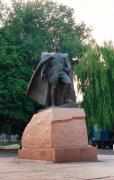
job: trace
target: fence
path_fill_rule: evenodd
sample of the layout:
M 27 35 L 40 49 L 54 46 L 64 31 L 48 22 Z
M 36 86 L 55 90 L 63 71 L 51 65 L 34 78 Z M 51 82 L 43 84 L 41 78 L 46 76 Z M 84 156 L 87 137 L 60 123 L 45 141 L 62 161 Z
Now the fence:
M 4 133 L 3 133 L 1 134 L 0 135 L 0 142 L 14 141 L 17 141 L 19 139 L 19 135 L 15 134 L 17 135 L 8 135 Z

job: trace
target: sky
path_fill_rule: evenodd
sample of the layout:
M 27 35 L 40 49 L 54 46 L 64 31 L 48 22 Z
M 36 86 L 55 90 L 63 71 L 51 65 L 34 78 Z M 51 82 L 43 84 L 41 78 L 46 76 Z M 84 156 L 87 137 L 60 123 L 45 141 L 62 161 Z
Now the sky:
M 70 6 L 71 7 L 75 10 L 75 17 L 77 22 L 79 22 L 84 21 L 86 25 L 91 26 L 93 30 L 92 34 L 93 38 L 95 38 L 97 42 L 97 43 L 102 44 L 103 41 L 107 41 L 112 40 L 114 44 L 114 19 L 113 21 L 114 15 L 114 0 L 54 0 Z
M 111 40 L 114 44 L 114 19 L 113 21 L 114 15 L 114 0 L 52 0 L 54 1 L 67 5 L 74 9 L 75 12 L 74 15 L 77 23 L 79 23 L 83 21 L 87 26 L 92 27 L 93 30 L 91 34 L 92 34 L 92 37 L 96 40 L 98 44 L 102 44 L 104 42 L 102 41 L 107 41 Z M 11 0 L 2 0 L 8 2 Z M 29 0 L 24 0 L 27 1 Z

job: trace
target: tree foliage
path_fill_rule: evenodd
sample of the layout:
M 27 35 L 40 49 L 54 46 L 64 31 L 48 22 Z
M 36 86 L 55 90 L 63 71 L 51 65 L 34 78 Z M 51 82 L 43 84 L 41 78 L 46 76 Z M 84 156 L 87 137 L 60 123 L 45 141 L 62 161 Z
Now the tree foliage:
M 86 46 L 84 55 L 80 61 L 79 65 L 76 68 L 77 73 L 79 82 L 80 82 L 80 87 L 82 91 L 83 95 L 83 99 L 82 106 L 84 107 L 88 121 L 88 125 L 90 126 L 94 124 L 98 124 L 101 128 L 112 127 L 114 118 L 114 92 L 113 94 L 114 86 L 114 50 L 113 46 L 109 43 L 105 43 L 102 47 L 99 47 L 96 43 L 92 41 L 89 45 Z
M 11 8 L 7 8 L 7 7 L 0 4 L 0 9 L 1 11 L 0 16 L 0 20 L 2 25 L 0 29 L 0 114 L 1 120 L 6 121 L 10 127 L 11 126 L 13 131 L 15 131 L 14 124 L 17 128 L 17 124 L 25 122 L 30 119 L 30 117 L 35 111 L 38 107 L 25 96 L 28 83 L 29 82 L 34 69 L 39 61 L 40 57 L 42 51 L 51 51 L 51 45 L 53 39 L 60 39 L 62 46 L 62 50 L 69 53 L 70 58 L 77 56 L 77 55 L 82 56 L 83 50 L 83 41 L 88 38 L 90 29 L 86 27 L 84 23 L 78 24 L 77 25 L 73 17 L 73 9 L 63 5 L 59 5 L 55 3 L 48 1 L 39 1 L 24 3 L 20 0 L 13 0 Z

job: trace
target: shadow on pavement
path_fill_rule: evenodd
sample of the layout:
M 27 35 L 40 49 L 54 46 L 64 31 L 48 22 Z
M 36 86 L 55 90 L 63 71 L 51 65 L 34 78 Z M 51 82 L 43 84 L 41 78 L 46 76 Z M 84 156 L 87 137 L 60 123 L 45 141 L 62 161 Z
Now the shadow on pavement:
M 110 149 L 97 149 L 97 154 L 100 155 L 114 155 L 114 153 L 113 149 L 108 150 Z
M 12 157 L 16 157 L 17 155 L 17 151 L 13 150 L 15 151 L 0 151 L 0 158 L 5 158 Z

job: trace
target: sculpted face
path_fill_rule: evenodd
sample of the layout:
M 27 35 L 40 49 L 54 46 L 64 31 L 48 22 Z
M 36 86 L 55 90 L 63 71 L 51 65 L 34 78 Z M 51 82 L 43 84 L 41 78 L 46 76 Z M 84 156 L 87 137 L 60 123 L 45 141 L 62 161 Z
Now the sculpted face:
M 55 52 L 59 52 L 60 50 L 60 45 L 59 41 L 54 41 L 53 44 L 53 49 Z

